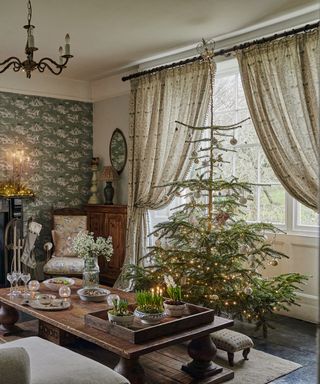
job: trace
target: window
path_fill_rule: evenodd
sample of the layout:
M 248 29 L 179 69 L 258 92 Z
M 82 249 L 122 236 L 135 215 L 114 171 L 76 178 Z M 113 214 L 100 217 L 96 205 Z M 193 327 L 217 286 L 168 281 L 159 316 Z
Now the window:
M 294 200 L 285 190 L 275 175 L 266 157 L 260 144 L 251 120 L 243 123 L 241 128 L 234 130 L 233 135 L 238 140 L 234 148 L 226 139 L 224 146 L 236 150 L 236 152 L 226 152 L 223 156 L 229 163 L 223 165 L 223 178 L 233 175 L 244 181 L 262 184 L 253 188 L 253 199 L 248 201 L 245 219 L 250 222 L 270 222 L 289 232 L 294 231 L 306 233 L 316 232 L 319 220 L 318 214 Z M 223 125 L 227 125 L 244 119 L 250 116 L 242 87 L 239 71 L 235 61 L 230 71 L 230 63 L 228 63 L 228 71 L 220 70 L 219 65 L 214 90 L 214 123 Z M 167 219 L 170 214 L 170 209 L 181 204 L 177 197 L 168 207 L 157 211 L 150 211 L 150 219 L 151 229 L 156 224 Z

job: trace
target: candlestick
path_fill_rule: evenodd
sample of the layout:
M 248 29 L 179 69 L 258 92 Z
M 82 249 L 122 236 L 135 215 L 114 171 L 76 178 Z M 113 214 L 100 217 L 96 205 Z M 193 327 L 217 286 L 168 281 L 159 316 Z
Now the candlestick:
M 14 267 L 14 271 L 17 271 L 17 267 L 16 252 L 16 247 L 17 233 L 17 229 L 16 225 L 14 225 L 13 232 L 13 259 Z

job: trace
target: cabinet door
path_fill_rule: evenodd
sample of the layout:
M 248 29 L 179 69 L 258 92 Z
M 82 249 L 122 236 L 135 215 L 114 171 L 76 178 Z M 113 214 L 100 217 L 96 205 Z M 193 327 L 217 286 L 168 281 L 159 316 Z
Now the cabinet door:
M 106 236 L 105 229 L 104 217 L 105 217 L 104 213 L 99 213 L 95 212 L 93 213 L 89 213 L 88 216 L 88 225 L 89 231 L 94 233 L 95 236 Z
M 125 215 L 121 214 L 115 214 L 109 213 L 105 215 L 105 228 L 107 235 L 112 237 L 113 249 L 113 255 L 107 266 L 106 263 L 102 267 L 110 278 L 116 279 L 118 277 L 121 268 L 123 264 L 125 253 L 125 226 L 126 224 L 125 219 Z M 104 269 L 105 265 L 106 269 Z

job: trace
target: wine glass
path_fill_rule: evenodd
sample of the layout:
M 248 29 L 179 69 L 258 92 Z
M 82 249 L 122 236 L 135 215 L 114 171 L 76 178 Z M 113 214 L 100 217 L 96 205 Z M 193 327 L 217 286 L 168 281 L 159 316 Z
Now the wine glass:
M 14 278 L 14 280 L 13 285 L 15 281 L 15 286 L 13 286 L 13 288 L 12 295 L 15 296 L 19 296 L 20 294 L 18 287 L 19 281 L 21 277 L 21 272 L 17 271 L 13 271 L 12 274 Z
M 13 284 L 15 281 L 15 276 L 11 273 L 7 273 L 7 279 L 10 283 L 10 291 L 8 295 L 9 295 L 11 299 L 12 296 L 13 290 Z
M 24 291 L 22 296 L 25 298 L 29 296 L 29 293 L 27 291 L 27 284 L 31 278 L 31 277 L 30 273 L 22 273 L 21 276 L 21 280 L 23 281 L 24 285 Z

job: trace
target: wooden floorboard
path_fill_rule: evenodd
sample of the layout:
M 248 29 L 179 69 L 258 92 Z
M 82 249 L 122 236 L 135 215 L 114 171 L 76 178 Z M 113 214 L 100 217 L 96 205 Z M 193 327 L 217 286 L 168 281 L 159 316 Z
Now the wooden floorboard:
M 146 368 L 148 383 L 153 384 L 194 384 L 218 384 L 229 380 L 234 377 L 234 373 L 229 369 L 224 368 L 222 372 L 211 377 L 203 379 L 195 379 L 181 370 L 182 363 L 190 362 L 190 358 L 187 354 L 185 345 L 175 345 L 162 350 L 148 354 L 142 357 L 141 360 L 142 365 Z

